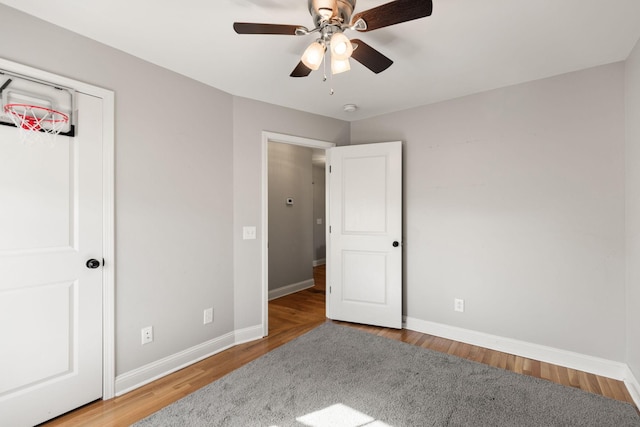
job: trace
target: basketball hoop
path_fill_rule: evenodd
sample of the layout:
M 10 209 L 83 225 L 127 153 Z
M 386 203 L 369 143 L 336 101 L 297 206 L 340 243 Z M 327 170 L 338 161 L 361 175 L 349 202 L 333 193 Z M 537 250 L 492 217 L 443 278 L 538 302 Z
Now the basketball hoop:
M 9 117 L 20 132 L 22 142 L 29 140 L 40 140 L 43 135 L 53 135 L 51 142 L 55 141 L 55 136 L 58 135 L 69 121 L 69 116 L 61 112 L 45 107 L 34 105 L 13 103 L 4 105 L 4 112 Z

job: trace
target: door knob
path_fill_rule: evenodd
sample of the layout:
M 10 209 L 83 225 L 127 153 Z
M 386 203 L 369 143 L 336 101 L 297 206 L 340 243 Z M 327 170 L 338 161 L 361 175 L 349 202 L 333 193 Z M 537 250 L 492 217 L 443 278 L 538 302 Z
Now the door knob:
M 399 246 L 399 242 L 398 241 L 394 241 L 392 245 L 394 246 L 392 247 L 397 247 Z
M 89 259 L 86 263 L 87 268 L 94 269 L 98 268 L 100 266 L 101 262 L 95 259 Z

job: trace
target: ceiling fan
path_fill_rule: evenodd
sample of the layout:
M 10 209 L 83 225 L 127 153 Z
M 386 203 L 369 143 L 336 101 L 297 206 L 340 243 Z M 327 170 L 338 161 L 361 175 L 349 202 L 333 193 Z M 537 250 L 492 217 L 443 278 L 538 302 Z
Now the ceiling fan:
M 392 65 L 393 61 L 375 49 L 358 39 L 348 39 L 344 34 L 345 29 L 363 32 L 370 31 L 396 24 L 430 16 L 432 12 L 432 0 L 396 0 L 353 15 L 352 15 L 357 0 L 308 0 L 309 11 L 314 21 L 314 29 L 309 29 L 303 26 L 275 24 L 234 22 L 233 27 L 237 34 L 262 34 L 302 36 L 318 32 L 318 38 L 305 51 L 299 63 L 291 73 L 290 77 L 306 77 L 320 66 L 328 49 L 331 55 L 331 67 L 333 75 L 350 70 L 349 57 L 354 59 L 375 73 L 380 73 Z

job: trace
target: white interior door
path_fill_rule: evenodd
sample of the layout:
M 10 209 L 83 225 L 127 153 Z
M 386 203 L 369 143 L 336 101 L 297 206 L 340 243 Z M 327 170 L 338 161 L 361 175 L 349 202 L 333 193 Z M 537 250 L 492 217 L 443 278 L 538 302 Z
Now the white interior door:
M 29 426 L 42 422 L 94 400 L 102 397 L 102 268 L 87 268 L 88 259 L 102 260 L 102 107 L 102 99 L 77 93 L 78 125 L 76 137 L 57 136 L 54 145 L 20 143 L 16 128 L 0 125 L 0 424 L 8 426 Z
M 328 152 L 328 189 L 329 219 L 327 287 L 327 317 L 337 320 L 395 328 L 402 328 L 402 142 L 391 142 L 331 148 Z

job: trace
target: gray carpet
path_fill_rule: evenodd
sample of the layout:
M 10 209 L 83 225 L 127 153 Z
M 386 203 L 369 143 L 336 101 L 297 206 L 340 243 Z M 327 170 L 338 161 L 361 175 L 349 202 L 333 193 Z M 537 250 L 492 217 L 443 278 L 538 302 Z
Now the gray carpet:
M 337 325 L 326 323 L 139 422 L 134 426 L 329 426 L 333 427 L 438 426 L 640 426 L 640 417 L 632 405 L 538 379 L 521 375 Z

